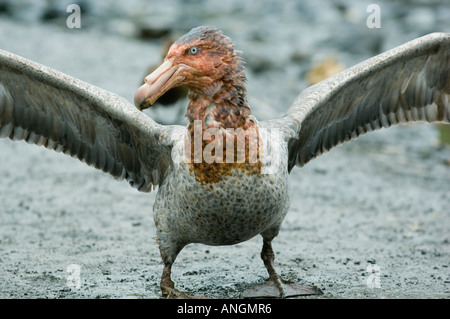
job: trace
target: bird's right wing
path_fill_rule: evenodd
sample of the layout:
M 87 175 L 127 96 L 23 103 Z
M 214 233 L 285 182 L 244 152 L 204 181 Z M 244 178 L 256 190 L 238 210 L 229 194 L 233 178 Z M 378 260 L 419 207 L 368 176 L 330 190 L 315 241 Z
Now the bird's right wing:
M 272 121 L 271 125 L 286 131 L 285 135 L 289 138 L 289 154 L 288 167 L 289 171 L 295 166 L 302 166 L 312 159 L 340 144 L 367 132 L 397 124 L 417 121 L 450 123 L 450 34 L 435 33 L 414 40 L 358 64 L 334 76 L 308 88 L 299 95 L 284 117 Z
M 124 99 L 112 93 L 6 51 L 0 50 L 0 138 L 8 137 L 13 140 L 22 140 L 68 154 L 110 174 L 118 179 L 126 179 L 134 187 L 142 191 L 148 192 L 161 183 L 171 162 L 171 150 L 173 142 L 171 138 L 172 127 L 159 125 Z

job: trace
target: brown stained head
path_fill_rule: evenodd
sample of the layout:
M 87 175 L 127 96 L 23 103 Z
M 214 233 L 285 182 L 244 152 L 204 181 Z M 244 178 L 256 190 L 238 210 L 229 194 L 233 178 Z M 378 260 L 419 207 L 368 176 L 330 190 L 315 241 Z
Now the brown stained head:
M 145 78 L 145 82 L 137 91 L 135 97 L 135 103 L 138 108 L 143 109 L 149 107 L 163 94 L 174 87 L 183 86 L 187 87 L 191 93 L 207 97 L 215 102 L 219 102 L 227 99 L 233 103 L 244 103 L 238 96 L 245 94 L 245 76 L 244 69 L 239 55 L 230 39 L 217 29 L 209 27 L 198 27 L 193 29 L 178 40 L 170 47 L 162 65 Z M 228 87 L 233 86 L 235 90 L 230 90 L 224 95 L 218 94 L 224 86 Z
M 218 29 L 205 26 L 201 26 L 193 29 L 175 42 L 169 50 L 166 56 L 167 59 L 175 59 L 176 63 L 188 66 L 190 70 L 183 82 L 191 91 L 209 97 L 214 96 L 225 82 L 229 82 L 240 76 L 245 80 L 244 68 L 239 57 L 239 52 L 234 49 L 234 43 Z

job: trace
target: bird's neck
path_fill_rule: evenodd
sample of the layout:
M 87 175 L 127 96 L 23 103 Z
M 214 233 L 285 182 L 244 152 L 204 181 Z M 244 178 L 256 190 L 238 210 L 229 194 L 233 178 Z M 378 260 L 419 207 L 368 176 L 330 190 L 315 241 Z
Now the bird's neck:
M 247 128 L 251 113 L 246 96 L 245 77 L 241 77 L 230 81 L 217 81 L 201 91 L 190 90 L 188 97 L 190 101 L 188 107 L 186 115 L 191 128 L 195 121 L 201 121 L 204 129 L 211 127 L 224 128 Z
M 247 104 L 245 87 L 243 82 L 231 85 L 222 85 L 215 91 L 211 90 L 212 94 L 203 94 L 191 91 L 189 95 L 190 101 L 186 115 L 189 121 L 188 130 L 189 139 L 186 144 L 191 146 L 187 148 L 186 158 L 190 164 L 190 169 L 194 174 L 197 180 L 204 185 L 218 182 L 224 177 L 231 174 L 235 168 L 250 175 L 259 175 L 261 171 L 260 150 L 258 129 Z

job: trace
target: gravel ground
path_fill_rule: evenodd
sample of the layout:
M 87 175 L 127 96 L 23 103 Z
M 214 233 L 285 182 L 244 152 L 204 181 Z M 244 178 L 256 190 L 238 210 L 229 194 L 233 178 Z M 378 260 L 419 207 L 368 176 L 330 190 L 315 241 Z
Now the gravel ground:
M 446 1 L 411 1 L 406 8 L 403 1 L 378 1 L 381 11 L 381 29 L 369 29 L 366 24 L 368 1 L 333 2 L 315 1 L 298 3 L 294 1 L 191 1 L 167 1 L 163 6 L 154 1 L 133 0 L 103 4 L 85 1 L 81 29 L 68 29 L 65 24 L 65 2 L 59 2 L 53 18 L 42 19 L 48 11 L 45 1 L 19 2 L 0 1 L 0 47 L 117 93 L 130 100 L 149 66 L 160 62 L 162 37 L 147 36 L 149 31 L 168 32 L 176 36 L 198 25 L 211 24 L 223 29 L 244 53 L 248 69 L 249 99 L 254 113 L 261 119 L 279 116 L 285 111 L 298 93 L 308 85 L 304 77 L 313 64 L 334 55 L 342 65 L 350 66 L 371 56 L 429 32 L 438 31 L 450 32 L 447 19 L 450 14 L 450 7 Z M 336 148 L 301 168 L 294 169 L 291 176 L 293 203 L 275 243 L 277 269 L 285 278 L 317 285 L 325 293 L 320 298 L 450 298 L 450 192 L 450 148 L 440 143 L 437 128 L 431 125 L 409 125 L 378 131 Z M 156 243 L 152 212 L 155 193 L 144 194 L 69 157 L 21 142 L 0 141 L 0 298 L 160 298 L 159 283 L 162 265 Z M 220 298 L 237 298 L 242 290 L 264 281 L 266 273 L 259 256 L 262 240 L 257 237 L 239 245 L 219 247 L 191 244 L 183 250 L 175 263 L 173 277 L 179 288 L 192 294 Z M 184 108 L 185 100 L 170 108 L 158 107 L 147 114 L 162 122 L 179 122 L 180 107 Z M 69 269 L 79 270 L 80 288 L 75 287 L 71 278 L 77 274 Z

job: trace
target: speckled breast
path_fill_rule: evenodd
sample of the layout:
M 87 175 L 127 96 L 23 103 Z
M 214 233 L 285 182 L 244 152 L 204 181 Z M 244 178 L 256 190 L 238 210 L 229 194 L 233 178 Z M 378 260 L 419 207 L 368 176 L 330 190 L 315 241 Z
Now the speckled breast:
M 156 224 L 159 232 L 169 233 L 182 243 L 202 243 L 212 245 L 224 245 L 233 244 L 247 240 L 274 226 L 278 227 L 285 215 L 290 203 L 288 184 L 287 160 L 278 157 L 283 153 L 281 149 L 276 152 L 272 151 L 271 161 L 266 161 L 261 174 L 254 174 L 239 168 L 231 170 L 226 176 L 222 176 L 217 182 L 209 183 L 202 183 L 196 177 L 189 164 L 183 161 L 175 161 L 173 169 L 159 189 L 154 208 Z M 184 146 L 181 142 L 173 149 L 173 156 L 181 155 Z M 285 146 L 277 144 L 277 148 Z

